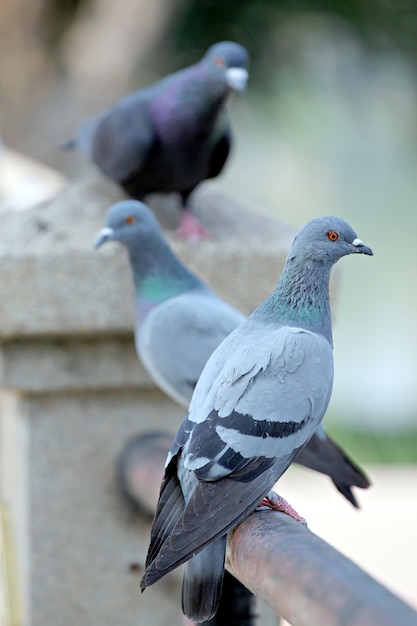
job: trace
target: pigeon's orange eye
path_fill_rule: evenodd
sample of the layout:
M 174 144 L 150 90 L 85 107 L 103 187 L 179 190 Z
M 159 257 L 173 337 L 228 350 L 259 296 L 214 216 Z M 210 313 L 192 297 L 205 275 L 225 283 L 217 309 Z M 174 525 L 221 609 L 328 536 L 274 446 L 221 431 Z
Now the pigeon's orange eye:
M 130 225 L 131 223 L 132 225 L 135 221 L 135 217 L 132 215 L 129 216 L 125 218 L 125 223 Z
M 334 241 L 338 240 L 339 236 L 339 234 L 335 231 L 329 231 L 327 234 L 327 236 L 330 241 Z
M 225 62 L 223 58 L 219 56 L 213 58 L 213 64 L 219 67 L 223 67 L 225 66 Z

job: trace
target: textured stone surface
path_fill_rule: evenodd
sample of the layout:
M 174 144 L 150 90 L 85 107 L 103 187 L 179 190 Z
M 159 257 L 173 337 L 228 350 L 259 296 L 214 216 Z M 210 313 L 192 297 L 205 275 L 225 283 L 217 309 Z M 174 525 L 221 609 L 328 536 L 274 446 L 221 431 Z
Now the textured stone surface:
M 0 378 L 4 387 L 31 393 L 48 393 L 71 390 L 85 391 L 92 390 L 149 387 L 153 384 L 137 357 L 134 346 L 133 333 L 126 335 L 105 337 L 90 339 L 73 337 L 55 338 L 30 339 L 23 341 L 10 341 L 0 344 Z
M 128 510 L 118 494 L 115 479 L 115 460 L 128 437 L 137 432 L 151 429 L 175 431 L 184 411 L 156 392 L 136 392 L 123 390 L 119 393 L 103 393 L 99 399 L 97 395 L 41 396 L 31 399 L 29 419 L 32 423 L 28 460 L 32 475 L 29 492 L 29 517 L 31 521 L 31 561 L 30 565 L 32 624 L 40 625 L 69 626 L 73 624 L 147 626 L 151 624 L 182 624 L 179 608 L 179 576 L 174 576 L 141 596 L 138 585 L 146 554 L 150 520 L 138 516 Z
M 24 210 L 36 204 L 51 198 L 66 185 L 66 179 L 62 174 L 48 167 L 6 147 L 0 138 L 0 210 L 5 209 Z

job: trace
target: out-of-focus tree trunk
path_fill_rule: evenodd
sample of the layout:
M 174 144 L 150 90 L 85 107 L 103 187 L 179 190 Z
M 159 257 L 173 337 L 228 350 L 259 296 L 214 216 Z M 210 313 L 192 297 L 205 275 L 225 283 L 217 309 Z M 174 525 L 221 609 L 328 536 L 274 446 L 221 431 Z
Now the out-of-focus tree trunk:
M 8 116 L 13 115 L 14 119 L 22 115 L 30 104 L 31 97 L 36 90 L 43 82 L 48 74 L 51 65 L 42 43 L 38 37 L 38 26 L 42 11 L 43 0 L 0 0 L 0 116 L 0 133 L 6 134 Z
M 155 51 L 159 41 L 175 13 L 179 10 L 186 0 L 119 0 L 93 0 L 84 5 L 79 17 L 65 35 L 62 51 L 64 64 L 68 72 L 70 82 L 78 92 L 78 97 L 85 102 L 88 109 L 95 110 L 105 102 L 118 98 L 131 88 L 132 78 L 138 67 L 146 67 L 146 55 L 148 51 Z

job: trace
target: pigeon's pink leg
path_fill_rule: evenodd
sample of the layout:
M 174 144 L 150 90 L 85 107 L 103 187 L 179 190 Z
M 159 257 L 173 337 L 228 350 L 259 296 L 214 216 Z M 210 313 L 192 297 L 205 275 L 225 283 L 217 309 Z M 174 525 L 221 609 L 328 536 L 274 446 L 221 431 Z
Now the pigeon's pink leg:
M 182 239 L 189 241 L 197 241 L 211 238 L 211 234 L 199 221 L 193 212 L 189 209 L 183 209 L 181 217 L 180 224 L 177 231 L 177 235 Z
M 285 513 L 296 521 L 301 523 L 306 526 L 307 524 L 305 519 L 299 515 L 287 501 L 275 492 L 271 490 L 262 500 L 256 509 L 256 511 L 269 510 L 273 510 Z

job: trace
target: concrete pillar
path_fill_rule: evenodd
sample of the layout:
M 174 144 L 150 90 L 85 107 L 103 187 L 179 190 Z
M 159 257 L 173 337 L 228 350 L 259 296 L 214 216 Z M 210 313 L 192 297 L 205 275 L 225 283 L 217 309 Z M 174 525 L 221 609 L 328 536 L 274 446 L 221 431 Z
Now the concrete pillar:
M 181 625 L 179 606 L 179 576 L 172 576 L 140 596 L 138 584 L 148 545 L 149 520 L 128 509 L 118 492 L 115 477 L 115 461 L 126 440 L 137 433 L 152 430 L 175 432 L 185 412 L 154 387 L 135 355 L 132 332 L 132 293 L 125 251 L 115 243 L 97 252 L 91 248 L 96 234 L 103 224 L 106 209 L 121 193 L 106 181 L 95 179 L 71 185 L 51 201 L 23 212 L 7 211 L 1 213 L 0 258 L 0 499 L 10 512 L 13 550 L 17 560 L 22 626 L 71 626 L 75 624 L 109 626 Z M 173 229 L 179 212 L 165 200 L 152 203 L 177 253 L 228 301 L 248 313 L 271 291 L 278 277 L 294 231 L 276 220 L 250 210 L 208 189 L 209 185 L 196 194 L 195 202 L 204 224 L 213 231 L 214 239 L 192 248 L 174 240 Z

